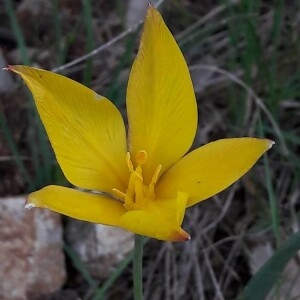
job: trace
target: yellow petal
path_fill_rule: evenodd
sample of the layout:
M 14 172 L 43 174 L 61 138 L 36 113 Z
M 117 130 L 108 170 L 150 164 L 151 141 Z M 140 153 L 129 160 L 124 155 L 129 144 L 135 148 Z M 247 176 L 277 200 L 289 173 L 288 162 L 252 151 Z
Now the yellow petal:
M 219 140 L 208 144 L 197 149 L 188 154 L 166 172 L 160 179 L 156 187 L 156 196 L 165 198 L 174 197 L 178 190 L 184 192 L 188 193 L 189 197 L 188 206 L 193 205 L 214 195 L 225 189 L 237 180 L 247 172 L 261 156 L 264 152 L 271 148 L 274 142 L 266 139 L 246 138 L 232 138 Z
M 83 188 L 109 192 L 113 187 L 124 191 L 128 178 L 128 172 L 125 161 L 126 151 L 126 136 L 124 124 L 120 113 L 110 101 L 84 86 L 63 76 L 43 70 L 22 66 L 9 66 L 8 69 L 20 74 L 33 94 L 38 111 L 45 127 L 58 161 L 67 179 L 73 184 Z
M 158 165 L 162 165 L 162 173 L 188 151 L 194 139 L 197 123 L 197 109 L 193 87 L 187 65 L 181 52 L 172 35 L 166 26 L 158 11 L 154 7 L 150 6 L 147 13 L 139 50 L 131 71 L 127 91 L 127 105 L 129 125 L 129 140 L 132 157 L 136 157 L 138 150 L 146 150 L 148 157 L 147 162 L 143 167 L 144 180 L 149 183 L 154 172 Z
M 123 215 L 120 220 L 119 226 L 132 232 L 142 235 L 166 241 L 186 241 L 191 237 L 181 228 L 187 201 L 187 194 L 178 192 L 177 199 L 162 199 L 151 201 L 141 210 L 136 210 L 130 211 Z
M 173 223 L 177 225 L 177 226 L 181 226 L 181 225 L 183 221 L 188 199 L 188 194 L 179 191 L 177 192 L 177 196 L 174 200 L 174 198 L 170 199 L 157 199 L 148 203 L 148 204 L 144 209 L 152 213 L 157 216 L 161 216 L 164 219 L 171 223 Z
M 114 225 L 118 224 L 121 217 L 126 211 L 124 208 L 122 203 L 99 194 L 94 194 L 83 192 L 68 188 L 59 186 L 48 186 L 40 190 L 32 193 L 28 197 L 26 206 L 29 208 L 32 207 L 36 207 L 47 208 L 51 210 L 77 219 L 97 223 L 108 225 Z

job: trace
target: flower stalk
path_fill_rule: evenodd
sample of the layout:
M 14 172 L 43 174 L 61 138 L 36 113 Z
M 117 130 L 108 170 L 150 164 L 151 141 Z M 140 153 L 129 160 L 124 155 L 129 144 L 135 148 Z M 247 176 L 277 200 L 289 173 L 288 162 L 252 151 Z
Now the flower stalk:
M 134 247 L 133 268 L 133 275 L 134 295 L 134 300 L 143 300 L 143 283 L 142 270 L 143 268 L 142 263 L 143 259 L 143 255 L 144 237 L 140 235 L 136 234 L 135 236 Z

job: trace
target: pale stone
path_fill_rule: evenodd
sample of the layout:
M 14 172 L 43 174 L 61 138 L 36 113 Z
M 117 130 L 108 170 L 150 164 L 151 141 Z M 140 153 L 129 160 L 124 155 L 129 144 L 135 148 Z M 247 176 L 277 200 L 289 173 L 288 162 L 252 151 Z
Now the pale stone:
M 63 285 L 66 276 L 65 272 L 64 257 L 62 249 L 62 229 L 59 215 L 44 209 L 31 209 L 29 210 L 24 208 L 25 200 L 25 196 L 0 198 L 0 300 L 32 300 L 56 291 Z
M 81 259 L 86 265 L 92 275 L 98 278 L 107 278 L 115 268 L 126 256 L 133 249 L 134 243 L 134 235 L 131 233 L 120 228 L 85 222 L 70 219 L 66 229 L 67 231 L 66 237 L 68 242 L 75 252 L 79 255 Z

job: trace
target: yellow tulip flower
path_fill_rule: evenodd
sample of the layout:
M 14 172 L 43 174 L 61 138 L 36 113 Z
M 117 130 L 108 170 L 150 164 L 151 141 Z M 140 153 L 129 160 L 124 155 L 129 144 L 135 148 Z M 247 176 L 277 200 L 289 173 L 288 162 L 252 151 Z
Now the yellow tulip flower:
M 139 49 L 130 74 L 126 100 L 129 126 L 127 139 L 125 127 L 121 114 L 112 102 L 84 86 L 63 76 L 43 70 L 24 66 L 8 66 L 7 69 L 20 74 L 33 94 L 38 111 L 46 130 L 58 161 L 67 179 L 75 186 L 90 191 L 85 192 L 65 187 L 50 185 L 29 195 L 27 205 L 46 208 L 82 220 L 120 227 L 141 235 L 167 241 L 186 241 L 191 237 L 181 227 L 186 208 L 210 197 L 223 190 L 233 183 L 249 170 L 265 151 L 271 147 L 273 142 L 267 139 L 245 138 L 232 138 L 215 141 L 186 154 L 193 142 L 197 127 L 197 105 L 187 65 L 179 48 L 159 13 L 153 6 L 149 6 Z

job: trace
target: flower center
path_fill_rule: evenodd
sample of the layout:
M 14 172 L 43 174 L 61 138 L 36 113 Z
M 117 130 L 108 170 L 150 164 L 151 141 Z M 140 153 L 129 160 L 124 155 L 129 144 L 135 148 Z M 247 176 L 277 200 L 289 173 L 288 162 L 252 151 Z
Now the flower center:
M 144 184 L 142 167 L 147 161 L 147 153 L 145 150 L 141 150 L 137 153 L 135 162 L 137 166 L 134 170 L 134 168 L 129 151 L 126 155 L 126 161 L 130 174 L 128 185 L 125 193 L 115 188 L 112 191 L 114 195 L 122 200 L 126 209 L 131 210 L 139 209 L 145 205 L 149 200 L 153 200 L 155 197 L 155 185 L 162 167 L 161 165 L 158 165 L 153 174 L 150 184 L 148 185 Z

